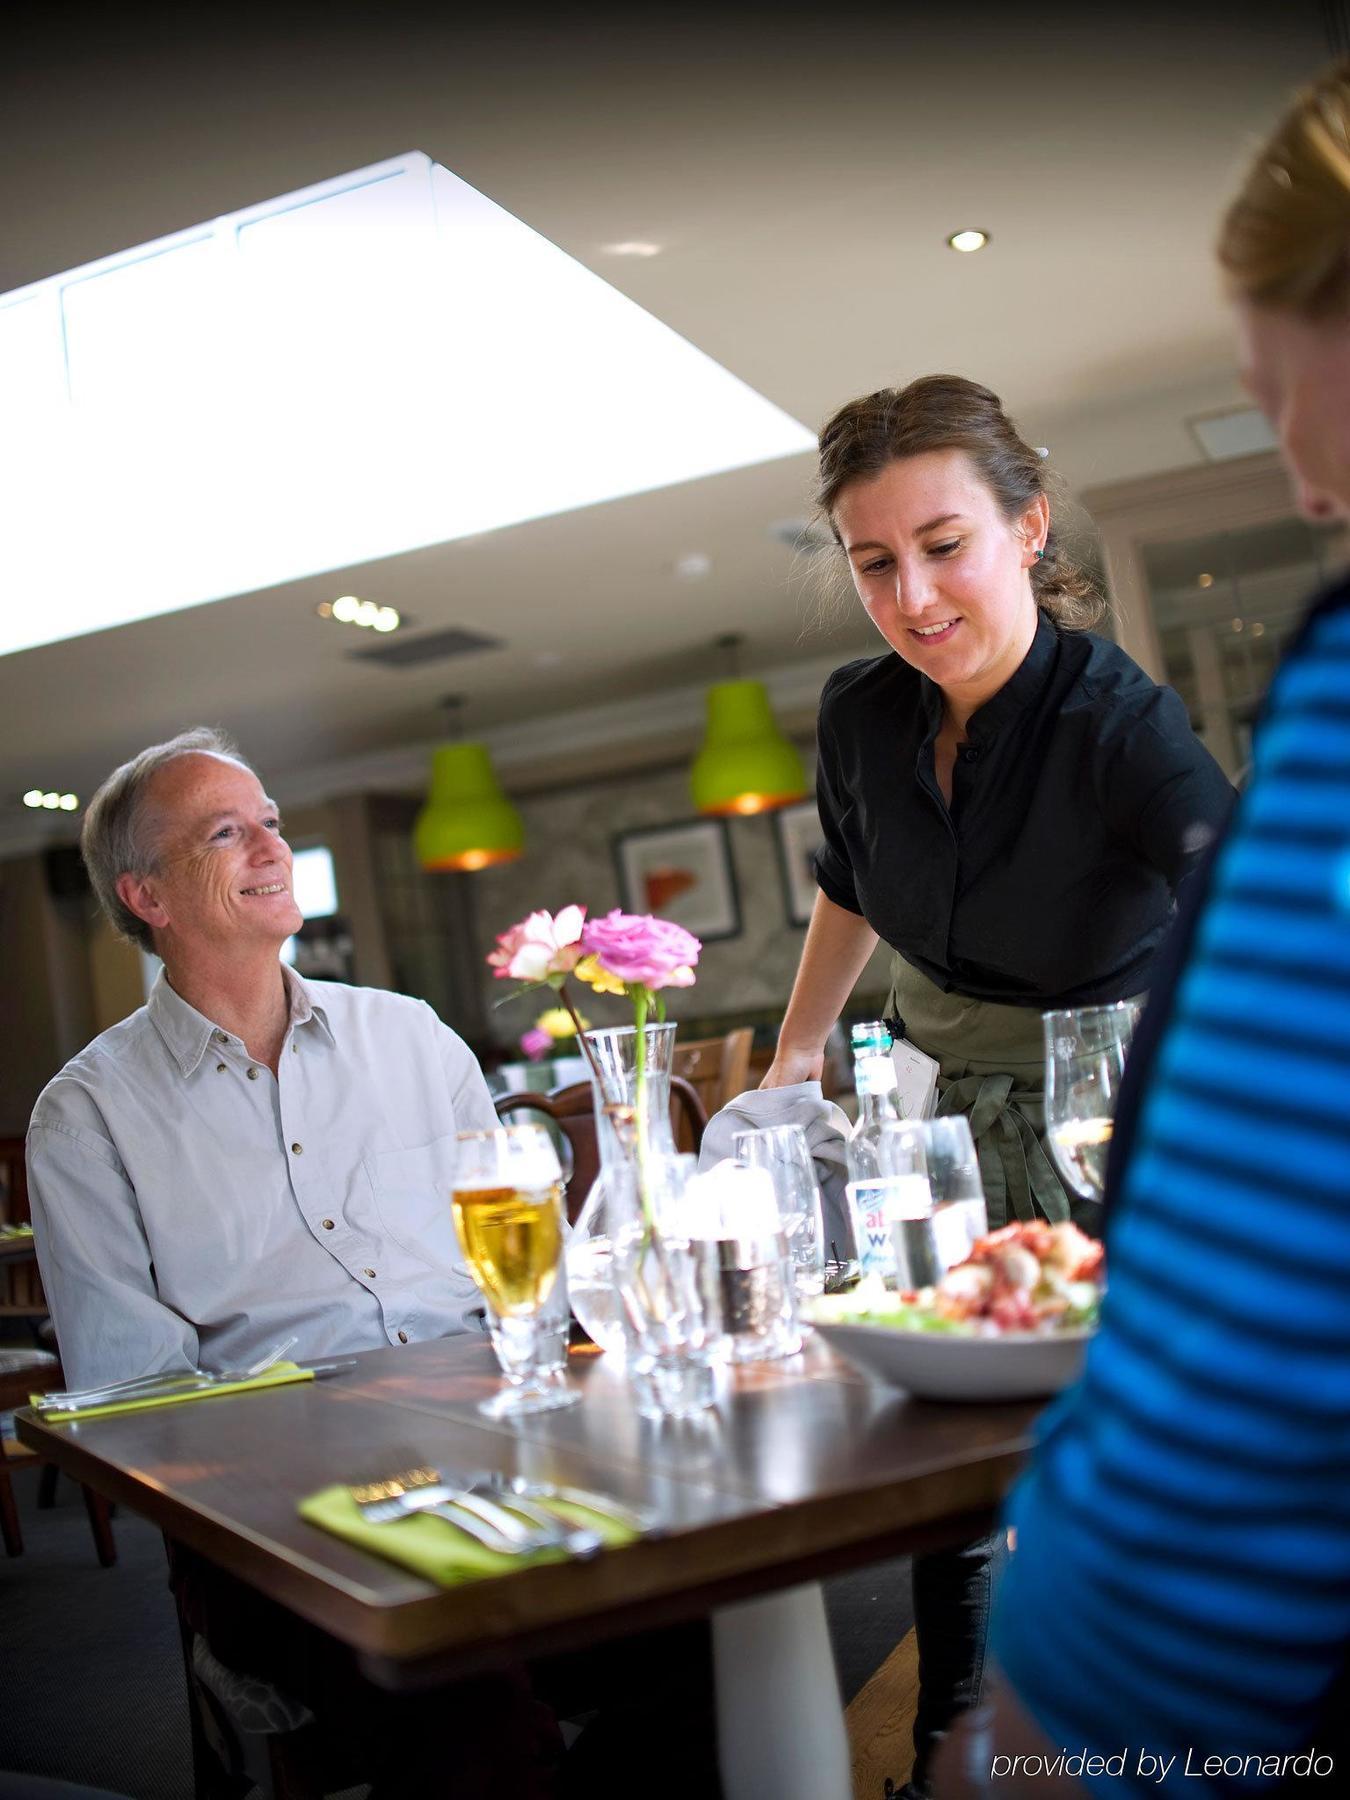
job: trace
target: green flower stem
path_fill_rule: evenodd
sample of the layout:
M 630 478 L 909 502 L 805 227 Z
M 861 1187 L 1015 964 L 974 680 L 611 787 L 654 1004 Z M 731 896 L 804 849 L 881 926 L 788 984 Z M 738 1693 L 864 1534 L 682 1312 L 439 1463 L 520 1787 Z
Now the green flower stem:
M 576 1037 L 589 1064 L 596 1082 L 598 1090 L 603 1097 L 606 1093 L 606 1083 L 593 1048 L 587 1040 L 580 1016 L 562 978 L 551 984 L 574 1022 Z
M 646 1053 L 645 1028 L 652 995 L 646 985 L 634 985 L 630 990 L 633 1001 L 636 1037 L 635 1052 L 635 1083 L 636 1139 L 639 1190 L 647 1237 L 655 1235 L 656 1223 L 648 1190 L 647 1176 L 649 1143 L 646 1103 Z

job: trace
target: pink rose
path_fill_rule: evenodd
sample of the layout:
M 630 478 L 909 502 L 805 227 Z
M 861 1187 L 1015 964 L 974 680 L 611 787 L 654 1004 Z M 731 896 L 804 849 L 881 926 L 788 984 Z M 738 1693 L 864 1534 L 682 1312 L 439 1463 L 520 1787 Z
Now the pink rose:
M 570 973 L 583 953 L 580 942 L 585 916 L 585 908 L 570 904 L 555 916 L 545 911 L 536 911 L 497 938 L 498 949 L 488 955 L 487 960 L 499 979 L 514 979 L 530 982 L 541 982 L 553 976 L 564 976 Z
M 701 942 L 681 926 L 647 915 L 627 915 L 616 909 L 603 918 L 587 921 L 581 934 L 582 952 L 596 957 L 603 968 L 622 982 L 655 990 L 667 987 L 686 987 L 695 984 L 694 968 L 701 950 Z
M 554 1045 L 549 1033 L 537 1027 L 532 1027 L 523 1034 L 520 1040 L 520 1049 L 529 1060 L 538 1061 L 551 1052 Z

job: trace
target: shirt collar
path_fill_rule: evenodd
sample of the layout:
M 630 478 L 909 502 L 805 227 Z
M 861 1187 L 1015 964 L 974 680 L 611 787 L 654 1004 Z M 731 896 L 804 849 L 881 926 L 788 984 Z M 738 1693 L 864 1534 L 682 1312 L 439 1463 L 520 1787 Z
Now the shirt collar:
M 1056 628 L 1045 612 L 1038 609 L 1037 629 L 1031 645 L 1021 664 L 1003 687 L 973 713 L 968 721 L 965 734 L 967 741 L 984 741 L 994 736 L 1020 713 L 1032 707 L 1040 697 L 1055 664 L 1058 639 Z
M 147 1003 L 149 1016 L 184 1077 L 191 1075 L 200 1063 L 213 1038 L 221 1045 L 244 1050 L 242 1041 L 213 1022 L 179 996 L 169 983 L 166 972 L 161 968 Z M 310 986 L 288 965 L 281 964 L 288 993 L 292 1030 L 312 1022 L 333 1042 L 333 1034 L 326 1010 L 316 999 Z

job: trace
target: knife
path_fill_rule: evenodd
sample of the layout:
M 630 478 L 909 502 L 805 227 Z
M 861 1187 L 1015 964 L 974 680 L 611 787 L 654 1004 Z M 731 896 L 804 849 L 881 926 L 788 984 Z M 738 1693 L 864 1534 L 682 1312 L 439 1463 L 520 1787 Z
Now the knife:
M 135 1403 L 161 1397 L 193 1394 L 232 1384 L 216 1375 L 193 1376 L 188 1375 L 140 1378 L 130 1383 L 70 1396 L 42 1396 L 36 1409 L 43 1414 L 63 1417 L 122 1403 Z M 298 1372 L 310 1375 L 315 1379 L 324 1379 L 344 1373 L 356 1367 L 356 1358 L 347 1358 L 309 1365 L 298 1365 Z M 240 1381 L 263 1379 L 270 1371 L 262 1371 L 258 1376 L 237 1376 Z

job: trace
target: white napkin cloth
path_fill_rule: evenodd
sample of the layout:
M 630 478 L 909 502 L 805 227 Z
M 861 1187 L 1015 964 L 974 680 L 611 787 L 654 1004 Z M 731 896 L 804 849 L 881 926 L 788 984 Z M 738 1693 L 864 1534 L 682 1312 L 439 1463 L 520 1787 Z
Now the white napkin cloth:
M 852 1125 L 841 1108 L 824 1098 L 819 1079 L 777 1088 L 749 1090 L 737 1096 L 709 1120 L 699 1152 L 698 1170 L 705 1171 L 723 1158 L 735 1156 L 735 1135 L 747 1130 L 797 1124 L 804 1129 L 822 1194 L 827 1257 L 833 1255 L 832 1242 L 843 1257 L 852 1241 L 845 1191 L 847 1176 L 845 1144 Z

